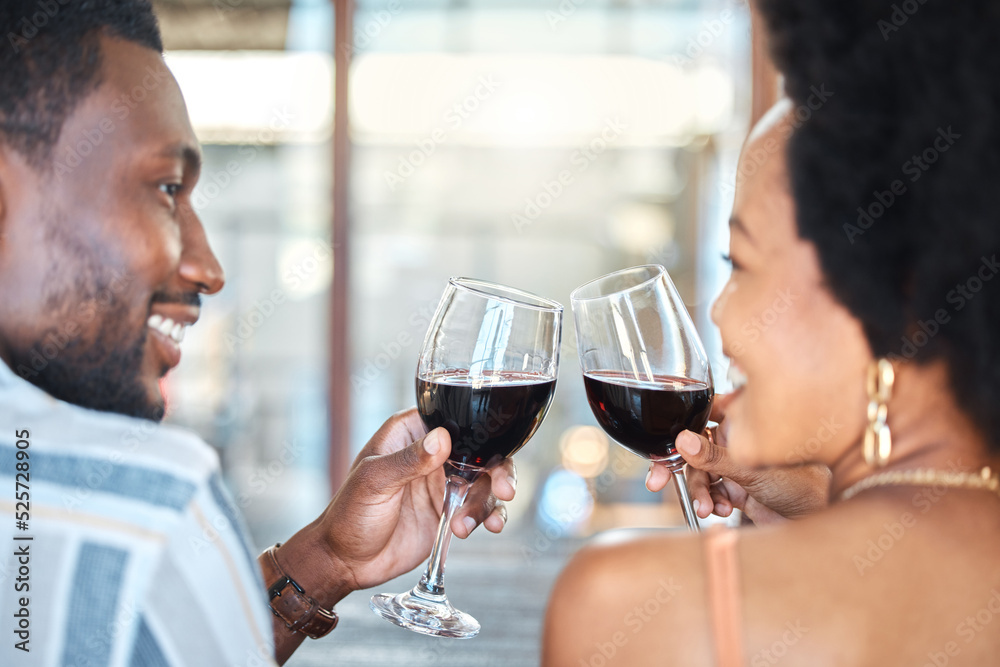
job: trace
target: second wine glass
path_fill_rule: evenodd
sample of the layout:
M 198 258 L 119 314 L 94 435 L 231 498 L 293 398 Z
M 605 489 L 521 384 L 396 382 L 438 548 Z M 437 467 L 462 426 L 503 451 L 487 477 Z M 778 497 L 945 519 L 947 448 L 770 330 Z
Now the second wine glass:
M 417 409 L 427 428 L 445 427 L 450 434 L 452 450 L 445 466 L 447 484 L 439 531 L 424 574 L 414 589 L 397 595 L 376 594 L 369 605 L 377 614 L 398 625 L 417 632 L 444 637 L 465 638 L 477 635 L 481 625 L 470 615 L 454 608 L 447 598 L 443 584 L 445 559 L 451 537 L 450 522 L 477 478 L 518 451 L 529 440 L 543 420 L 555 391 L 563 308 L 560 304 L 510 287 L 466 278 L 451 278 L 446 288 L 424 340 L 416 372 Z
M 675 448 L 675 438 L 685 429 L 700 432 L 706 427 L 714 395 L 713 379 L 707 356 L 689 315 L 665 269 L 658 265 L 646 265 L 627 269 L 603 276 L 576 289 L 571 296 L 580 359 L 588 401 L 600 426 L 623 447 L 644 458 L 666 464 L 671 470 L 686 523 L 691 530 L 699 530 L 698 520 L 692 506 L 683 469 L 684 461 Z

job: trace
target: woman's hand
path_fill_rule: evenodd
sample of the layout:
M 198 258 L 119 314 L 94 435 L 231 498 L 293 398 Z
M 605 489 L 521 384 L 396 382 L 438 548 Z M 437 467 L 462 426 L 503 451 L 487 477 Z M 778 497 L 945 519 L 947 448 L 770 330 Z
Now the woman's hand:
M 711 419 L 720 424 L 700 435 L 689 431 L 681 432 L 676 441 L 677 449 L 687 463 L 687 476 L 688 486 L 698 517 L 705 518 L 713 513 L 722 517 L 730 516 L 734 508 L 739 509 L 757 525 L 778 522 L 816 512 L 828 505 L 829 470 L 825 465 L 815 464 L 763 469 L 755 469 L 737 465 L 726 450 L 728 426 L 725 415 L 730 395 L 717 395 L 713 403 Z M 646 485 L 652 491 L 660 491 L 671 479 L 671 472 L 662 464 L 652 463 Z

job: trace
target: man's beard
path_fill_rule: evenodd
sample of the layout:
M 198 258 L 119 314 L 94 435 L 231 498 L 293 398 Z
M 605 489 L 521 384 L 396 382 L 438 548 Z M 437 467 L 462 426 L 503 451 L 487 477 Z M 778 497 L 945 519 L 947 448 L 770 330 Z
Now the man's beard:
M 39 352 L 53 350 L 58 331 L 55 327 L 45 332 L 27 349 L 10 350 L 13 370 L 55 398 L 86 408 L 122 414 L 161 422 L 166 411 L 161 399 L 151 397 L 140 379 L 148 331 L 144 322 L 137 333 L 130 336 L 128 330 L 128 308 L 120 300 L 114 298 L 110 305 L 101 308 L 97 319 L 103 323 L 92 342 L 75 335 L 53 357 Z M 45 361 L 44 368 L 38 368 L 40 355 Z
M 46 289 L 41 301 L 49 320 L 55 322 L 26 345 L 8 348 L 10 366 L 14 372 L 56 398 L 82 407 L 160 422 L 166 413 L 162 398 L 157 392 L 152 396 L 141 380 L 148 332 L 146 324 L 151 302 L 164 297 L 160 291 L 151 296 L 142 294 L 133 283 L 134 277 L 120 259 L 108 253 L 99 240 L 80 234 L 75 225 L 55 222 L 46 235 L 46 240 L 54 250 L 53 256 L 59 258 L 49 269 L 45 281 Z M 142 310 L 131 305 L 150 299 Z

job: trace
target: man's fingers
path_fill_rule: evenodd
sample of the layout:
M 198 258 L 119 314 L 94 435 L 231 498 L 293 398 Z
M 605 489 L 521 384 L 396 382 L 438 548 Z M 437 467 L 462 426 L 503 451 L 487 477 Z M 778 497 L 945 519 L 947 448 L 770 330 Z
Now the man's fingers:
M 500 532 L 506 519 L 506 510 L 503 505 L 491 491 L 491 475 L 482 475 L 471 486 L 463 506 L 456 511 L 451 523 L 451 528 L 454 535 L 462 539 L 466 538 L 481 523 L 488 520 L 487 527 L 491 532 Z
M 487 530 L 493 533 L 500 533 L 503 529 L 507 521 L 507 509 L 504 502 L 498 501 L 492 513 L 484 520 L 483 525 Z
M 498 498 L 505 501 L 513 500 L 516 491 L 517 477 L 516 468 L 513 459 L 505 459 L 501 464 L 490 470 L 488 474 L 491 480 L 491 489 L 493 494 Z

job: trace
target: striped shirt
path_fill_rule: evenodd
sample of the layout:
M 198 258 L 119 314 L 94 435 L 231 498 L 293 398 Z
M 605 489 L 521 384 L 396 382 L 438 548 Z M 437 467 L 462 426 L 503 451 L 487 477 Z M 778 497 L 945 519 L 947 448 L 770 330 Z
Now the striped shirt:
M 222 482 L 216 453 L 196 436 L 184 430 L 114 414 L 84 409 L 55 399 L 18 377 L 0 360 L 0 665 L 28 665 L 42 667 L 167 666 L 197 665 L 255 667 L 274 665 L 271 622 L 261 574 L 241 519 Z M 27 510 L 16 502 L 26 486 L 31 500 Z

